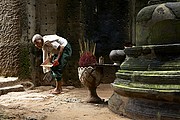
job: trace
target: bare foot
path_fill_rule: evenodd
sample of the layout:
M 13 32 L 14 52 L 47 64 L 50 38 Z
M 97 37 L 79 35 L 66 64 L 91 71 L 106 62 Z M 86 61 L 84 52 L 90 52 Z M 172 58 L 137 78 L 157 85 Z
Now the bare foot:
M 50 90 L 50 94 L 60 94 L 61 92 L 61 90 L 59 90 L 55 88 L 56 89 Z

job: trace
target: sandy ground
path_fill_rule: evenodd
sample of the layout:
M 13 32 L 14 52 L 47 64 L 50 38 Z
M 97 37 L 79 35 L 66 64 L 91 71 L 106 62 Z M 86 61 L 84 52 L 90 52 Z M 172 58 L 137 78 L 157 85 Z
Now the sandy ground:
M 0 120 L 131 120 L 129 119 L 115 114 L 109 110 L 107 104 L 98 104 L 86 103 L 87 93 L 87 89 L 85 88 L 75 88 L 72 86 L 63 86 L 63 90 L 64 92 L 63 94 L 55 95 L 49 94 L 49 90 L 53 88 L 50 86 L 42 86 L 40 87 L 35 88 L 32 90 L 27 90 L 23 92 L 12 92 L 5 95 L 0 96 L 0 109 Z M 109 97 L 113 94 L 113 92 L 109 84 L 102 84 L 97 88 L 97 92 L 100 97 L 106 101 L 110 98 Z

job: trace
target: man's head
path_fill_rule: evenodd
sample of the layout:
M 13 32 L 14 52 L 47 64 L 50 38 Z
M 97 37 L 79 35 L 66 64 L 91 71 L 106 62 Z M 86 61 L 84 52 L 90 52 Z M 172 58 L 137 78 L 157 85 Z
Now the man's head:
M 32 43 L 34 43 L 37 48 L 41 49 L 43 45 L 43 37 L 39 34 L 35 34 L 32 39 Z

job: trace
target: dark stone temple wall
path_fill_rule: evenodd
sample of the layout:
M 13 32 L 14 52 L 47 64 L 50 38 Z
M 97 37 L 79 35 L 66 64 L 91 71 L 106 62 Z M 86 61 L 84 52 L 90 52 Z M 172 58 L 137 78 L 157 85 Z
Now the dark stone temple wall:
M 130 41 L 129 34 L 130 27 L 129 14 L 129 2 L 125 0 L 120 1 L 118 0 L 112 0 L 114 1 L 108 0 L 103 0 L 105 1 L 99 0 L 95 0 L 91 1 L 85 1 L 83 7 L 84 5 L 85 14 L 84 18 L 86 27 L 85 28 L 85 33 L 86 31 L 85 37 L 95 42 L 97 46 L 96 47 L 96 55 L 97 57 L 102 56 L 106 58 L 109 58 L 109 54 L 111 50 L 119 49 L 123 49 L 124 48 L 123 43 L 126 42 Z M 106 62 L 111 62 L 106 59 L 105 58 Z
M 50 34 L 57 34 L 68 39 L 73 49 L 73 53 L 72 60 L 70 60 L 67 66 L 65 71 L 64 78 L 65 84 L 75 84 L 75 85 L 79 84 L 77 70 L 80 50 L 79 47 L 78 39 L 81 39 L 81 36 L 85 37 L 86 39 L 94 41 L 97 44 L 96 51 L 97 60 L 99 56 L 105 56 L 105 62 L 111 62 L 109 59 L 109 54 L 111 50 L 116 49 L 123 49 L 123 43 L 126 41 L 130 41 L 129 34 L 129 16 L 128 12 L 129 6 L 127 1 L 117 1 L 119 0 L 111 1 L 107 0 L 103 1 L 99 0 L 88 1 L 68 0 L 37 0 L 35 1 L 29 0 L 28 5 L 28 11 L 29 15 L 28 18 L 29 22 L 28 39 L 31 40 L 33 33 L 39 33 L 43 35 Z M 42 54 L 40 50 L 38 50 L 32 46 L 31 51 L 32 73 L 33 73 L 32 77 L 36 82 L 36 83 L 40 84 L 38 79 L 42 79 L 42 71 L 39 65 L 42 60 Z M 108 81 L 111 77 L 110 83 L 115 78 L 114 74 L 116 70 L 112 70 L 113 73 L 107 71 L 105 76 L 104 81 Z
M 56 34 L 62 37 L 66 38 L 71 45 L 73 50 L 73 54 L 71 59 L 68 64 L 64 73 L 64 77 L 63 78 L 64 84 L 69 84 L 77 86 L 81 85 L 80 84 L 80 80 L 79 82 L 77 74 L 78 75 L 77 71 L 79 56 L 79 45 L 78 41 L 80 34 L 80 2 L 77 0 L 72 0 L 74 1 L 68 0 L 34 0 L 34 2 L 31 1 L 33 0 L 29 0 L 28 8 L 28 13 L 30 13 L 28 20 L 29 20 L 31 24 L 29 24 L 30 28 L 28 31 L 30 40 L 35 33 L 39 33 L 43 35 L 54 34 Z M 41 50 L 36 49 L 34 46 L 31 46 L 31 58 L 32 66 L 31 64 L 32 72 L 32 78 L 35 82 L 38 85 L 47 84 L 43 82 L 45 81 L 39 81 L 41 80 L 43 76 L 42 69 L 39 65 L 41 64 L 42 60 L 42 54 Z
M 72 52 L 72 57 L 68 64 L 64 73 L 64 83 L 73 85 L 78 86 L 80 85 L 80 82 L 78 78 L 78 74 L 77 67 L 78 69 L 78 64 L 80 49 L 78 41 L 80 38 L 81 31 L 81 27 L 80 14 L 81 14 L 80 1 L 78 0 L 60 0 L 56 2 L 58 3 L 57 10 L 58 14 L 57 15 L 57 34 L 68 39 L 68 40 L 72 47 L 73 53 Z

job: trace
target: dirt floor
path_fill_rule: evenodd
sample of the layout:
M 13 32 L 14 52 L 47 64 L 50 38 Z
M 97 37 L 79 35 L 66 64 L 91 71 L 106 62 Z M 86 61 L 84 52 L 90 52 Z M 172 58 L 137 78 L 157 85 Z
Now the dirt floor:
M 63 90 L 64 92 L 63 94 L 55 95 L 49 94 L 49 90 L 53 88 L 50 86 L 42 86 L 40 87 L 35 88 L 32 90 L 27 90 L 23 92 L 12 92 L 5 95 L 0 96 L 0 120 L 131 120 L 129 119 L 115 114 L 109 110 L 107 104 L 98 104 L 86 103 L 87 93 L 87 89 L 85 88 L 75 88 L 72 86 L 63 86 Z M 107 101 L 112 94 L 113 92 L 109 84 L 102 84 L 97 88 L 97 92 L 100 97 L 106 101 Z

